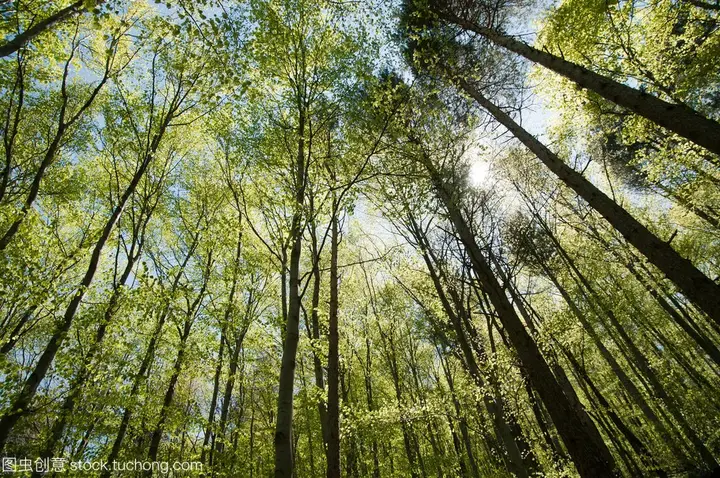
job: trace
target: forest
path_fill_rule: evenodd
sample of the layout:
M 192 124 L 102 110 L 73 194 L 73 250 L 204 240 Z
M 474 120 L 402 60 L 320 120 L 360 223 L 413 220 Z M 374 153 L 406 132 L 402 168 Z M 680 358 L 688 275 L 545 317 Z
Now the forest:
M 3 476 L 370 478 L 514 477 L 720 477 L 720 0 L 0 0 L 0 453 Z

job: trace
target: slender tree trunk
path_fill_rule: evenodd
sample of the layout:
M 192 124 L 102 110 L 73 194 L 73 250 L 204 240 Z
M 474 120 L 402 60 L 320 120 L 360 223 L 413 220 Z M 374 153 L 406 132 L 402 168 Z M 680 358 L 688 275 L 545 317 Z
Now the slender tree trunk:
M 239 274 L 239 270 L 242 252 L 242 215 L 240 215 L 235 257 L 233 267 L 232 281 L 228 298 L 228 303 L 225 309 L 222 326 L 221 339 L 218 362 L 215 375 L 213 392 L 207 430 L 204 439 L 201 461 L 204 462 L 211 434 L 212 436 L 212 446 L 209 451 L 210 457 L 209 462 L 212 466 L 213 460 L 213 453 L 215 449 L 216 436 L 213 432 L 212 424 L 213 424 L 219 391 L 220 376 L 222 372 L 222 363 L 224 347 L 227 340 L 227 331 L 230 326 L 234 309 L 234 303 Z M 237 354 L 234 353 L 233 357 L 237 363 Z M 234 369 L 230 372 L 234 380 Z M 223 402 L 223 408 L 225 408 L 225 402 Z
M 676 309 L 671 306 L 651 283 L 640 274 L 631 262 L 623 261 L 625 266 L 628 270 L 648 292 L 662 308 L 673 320 L 677 326 L 693 339 L 717 366 L 720 367 L 720 349 L 712 343 L 706 335 L 698 331 L 680 315 Z
M 38 306 L 34 305 L 27 309 L 20 318 L 12 331 L 8 334 L 7 339 L 0 348 L 0 356 L 5 356 L 12 350 L 20 339 L 24 332 L 23 329 L 32 317 Z
M 640 373 L 648 382 L 655 396 L 662 400 L 670 413 L 693 445 L 708 469 L 714 469 L 720 466 L 706 446 L 702 439 L 700 439 L 682 414 L 674 397 L 668 394 L 654 371 L 650 366 L 646 358 L 629 335 L 612 310 L 606 307 L 589 281 L 579 269 L 573 260 L 560 244 L 556 243 L 558 249 L 565 261 L 576 276 L 589 295 L 589 300 L 599 318 L 607 317 L 611 325 L 620 336 L 620 340 L 624 343 L 628 350 L 632 361 L 638 369 Z
M 219 428 L 218 432 L 213 438 L 212 448 L 209 455 L 213 457 L 215 451 L 222 452 L 225 439 L 225 431 L 233 389 L 236 377 L 239 361 L 239 356 L 245 336 L 249 327 L 252 314 L 252 310 L 254 302 L 254 292 L 250 291 L 246 307 L 244 319 L 239 330 L 234 331 L 236 336 L 233 348 L 229 351 L 230 355 L 228 377 L 225 386 L 220 416 Z M 228 297 L 228 301 L 224 315 L 224 325 L 231 329 L 234 318 L 235 301 L 242 255 L 242 230 L 239 230 L 233 269 L 233 277 Z M 216 438 L 220 437 L 220 446 L 217 445 Z
M 106 335 L 107 329 L 116 313 L 122 292 L 121 287 L 125 285 L 134 267 L 135 262 L 140 256 L 140 251 L 136 254 L 131 253 L 120 280 L 114 288 L 101 323 L 96 332 L 94 341 L 90 349 L 87 353 L 81 366 L 70 386 L 65 399 L 60 409 L 58 417 L 55 421 L 40 458 L 49 458 L 53 455 L 67 425 L 67 421 L 73 413 L 76 403 L 88 381 L 91 375 L 91 365 L 99 351 Z M 36 471 L 33 476 L 41 476 L 41 472 Z
M 170 312 L 171 302 L 173 296 L 178 288 L 180 280 L 188 263 L 196 248 L 200 237 L 200 232 L 198 229 L 194 236 L 191 244 L 174 278 L 169 294 L 171 298 L 166 301 L 162 308 L 139 368 L 133 377 L 133 382 L 129 396 L 131 399 L 135 399 L 146 377 L 146 374 L 155 356 L 155 352 L 162 333 L 164 325 Z M 120 424 L 114 442 L 107 460 L 110 463 L 116 460 L 119 455 L 121 449 L 134 411 L 134 405 L 130 402 L 124 409 Z M 109 469 L 100 474 L 102 478 L 109 478 L 111 474 Z M 196 228 L 200 225 L 197 223 Z
M 11 242 L 33 206 L 39 194 L 41 184 L 47 170 L 55 161 L 60 149 L 63 138 L 68 131 L 83 115 L 92 105 L 109 78 L 114 53 L 117 47 L 117 42 L 111 48 L 105 63 L 105 70 L 100 80 L 85 101 L 81 105 L 76 113 L 67 118 L 70 101 L 67 92 L 67 85 L 70 74 L 70 65 L 76 53 L 77 45 L 73 44 L 72 51 L 64 67 L 60 91 L 62 100 L 57 121 L 57 128 L 30 185 L 28 193 L 17 218 L 13 221 L 8 229 L 0 239 L 0 251 L 5 250 Z M 160 140 L 164 134 L 177 107 L 174 102 L 162 123 L 158 134 L 149 145 L 150 149 L 143 160 L 141 168 L 143 172 L 157 149 Z
M 459 17 L 449 11 L 438 12 L 441 17 L 448 21 L 480 35 L 498 45 L 545 67 L 596 93 L 602 97 L 627 109 L 715 153 L 720 155 L 720 124 L 705 117 L 696 111 L 683 104 L 672 104 L 647 93 L 598 74 L 586 68 L 546 52 L 536 49 L 525 43 L 491 28 L 483 27 Z
M 458 448 L 458 459 L 464 476 L 470 476 L 474 478 L 480 478 L 480 473 L 474 455 L 472 444 L 467 427 L 467 423 L 462 413 L 462 410 L 455 391 L 454 382 L 450 368 L 449 360 L 440 353 L 440 361 L 446 379 L 453 403 L 456 416 L 459 422 L 459 426 L 463 439 L 465 450 L 472 474 L 470 475 L 464 470 L 464 464 L 462 458 L 462 452 Z M 453 438 L 455 443 L 456 435 L 453 429 Z M 451 427 L 452 430 L 452 422 Z
M 338 252 L 339 240 L 338 219 L 339 209 L 337 199 L 333 198 L 333 211 L 331 219 L 331 238 L 330 282 L 329 317 L 329 331 L 328 335 L 329 341 L 328 370 L 328 431 L 327 478 L 340 478 L 340 443 L 339 420 L 339 358 L 338 315 L 338 288 L 339 284 L 338 269 Z
M 148 454 L 148 461 L 153 462 L 157 460 L 159 448 L 168 414 L 174 398 L 175 392 L 183 366 L 187 343 L 189 337 L 193 322 L 192 318 L 188 317 L 185 322 L 180 340 L 179 349 L 173 367 L 173 371 L 164 398 L 160 412 L 160 416 L 151 437 Z M 145 476 L 152 476 L 152 471 L 145 472 Z
M 658 475 L 664 477 L 668 475 L 660 466 L 645 445 L 615 412 L 613 407 L 608 401 L 585 370 L 570 352 L 561 347 L 561 351 L 570 363 L 579 380 L 583 380 L 588 386 L 590 390 L 597 400 L 599 405 L 608 416 L 615 426 L 623 435 L 633 449 L 648 466 L 654 468 Z
M 579 195 L 594 209 L 600 214 L 652 263 L 670 279 L 682 292 L 687 297 L 696 304 L 716 322 L 720 324 L 720 287 L 707 277 L 688 260 L 679 255 L 668 243 L 662 241 L 626 211 L 576 171 L 566 164 L 557 156 L 514 121 L 510 116 L 482 95 L 478 90 L 462 79 L 457 79 L 458 84 L 497 120 L 527 147 L 564 183 Z M 717 137 L 720 142 L 720 131 Z
M 673 436 L 649 404 L 640 391 L 625 372 L 612 354 L 606 347 L 592 326 L 565 289 L 559 282 L 555 275 L 545 265 L 540 263 L 546 275 L 557 289 L 597 348 L 633 401 L 641 410 L 647 419 L 670 448 L 675 456 L 684 463 L 688 463 L 684 452 L 679 448 Z
M 225 343 L 227 340 L 226 334 L 227 326 L 227 322 L 222 324 L 218 354 L 218 358 L 213 383 L 213 391 L 209 409 L 208 419 L 208 423 L 205 430 L 201 455 L 201 462 L 206 463 L 206 455 L 208 452 L 208 445 L 210 444 L 211 436 L 215 436 L 214 429 L 214 420 L 216 413 L 217 403 L 220 385 L 220 379 L 222 374 Z M 212 465 L 212 450 L 210 450 L 210 458 L 208 464 Z M 213 449 L 214 447 L 214 439 L 213 441 Z
M 0 204 L 3 204 L 10 181 L 11 172 L 13 167 L 14 157 L 14 149 L 21 120 L 25 98 L 25 62 L 21 54 L 17 58 L 17 66 L 14 85 L 9 95 L 10 99 L 7 109 L 3 132 L 3 140 L 5 160 L 0 178 Z M 12 113 L 13 105 L 15 109 L 14 116 Z M 16 92 L 17 94 L 17 103 L 15 103 Z
M 372 363 L 371 346 L 367 324 L 365 324 L 365 335 L 366 357 L 364 369 L 364 383 L 365 387 L 368 410 L 370 412 L 374 411 L 374 406 L 372 382 L 371 371 L 372 373 Z M 379 452 L 377 440 L 373 434 L 371 447 L 373 456 L 373 478 L 380 478 Z
M 293 473 L 292 425 L 295 371 L 297 350 L 299 338 L 299 325 L 301 304 L 300 285 L 300 261 L 302 249 L 303 214 L 302 210 L 305 200 L 305 193 L 307 168 L 305 162 L 305 112 L 302 108 L 299 115 L 297 160 L 294 168 L 295 174 L 295 211 L 293 215 L 290 234 L 292 245 L 290 257 L 288 311 L 285 332 L 279 382 L 277 417 L 274 441 L 275 449 L 275 478 L 291 478 Z
M 237 376 L 237 372 L 239 364 L 239 356 L 248 328 L 249 322 L 248 320 L 247 325 L 243 324 L 243 328 L 238 332 L 238 336 L 234 344 L 232 354 L 229 365 L 228 379 L 226 385 L 224 393 L 219 426 L 219 430 L 218 434 L 220 438 L 220 443 L 224 442 L 224 437 L 234 386 Z M 217 451 L 222 451 L 222 446 L 217 446 Z
M 320 263 L 320 255 L 314 221 L 311 228 L 311 246 L 313 257 L 313 268 L 312 272 L 313 288 L 311 298 L 311 331 L 312 337 L 319 345 L 320 337 L 319 314 L 321 280 Z M 320 421 L 321 432 L 323 443 L 323 448 L 327 458 L 329 436 L 328 435 L 328 428 L 327 405 L 324 399 L 320 399 L 317 404 Z M 316 387 L 320 390 L 325 391 L 324 374 L 322 364 L 319 354 L 313 349 L 313 367 Z M 311 209 L 311 214 L 315 213 Z M 312 196 L 310 201 L 312 205 Z
M 310 472 L 311 476 L 318 476 L 315 469 L 315 460 L 311 417 L 309 407 L 304 406 L 303 409 L 305 416 L 306 428 L 306 432 L 308 436 L 308 459 L 310 466 Z M 303 356 L 300 357 L 300 378 L 302 389 L 307 391 L 307 383 L 305 377 L 305 360 Z
M 408 219 L 408 225 L 411 233 L 417 241 L 437 294 L 452 326 L 458 344 L 464 358 L 463 363 L 466 367 L 470 375 L 481 390 L 485 389 L 485 378 L 481 371 L 475 357 L 487 363 L 487 357 L 484 351 L 479 348 L 480 344 L 474 328 L 467 317 L 467 313 L 458 294 L 452 287 L 448 287 L 446 295 L 442 281 L 448 282 L 448 278 L 444 274 L 441 267 L 436 267 L 438 260 L 434 256 L 432 248 L 416 220 L 410 213 Z M 520 477 L 530 476 L 523 461 L 521 448 L 524 443 L 524 438 L 517 434 L 518 430 L 514 430 L 504 412 L 504 406 L 499 394 L 495 377 L 490 376 L 491 387 L 495 392 L 494 396 L 483 392 L 483 401 L 493 421 L 493 426 L 498 442 L 503 444 L 505 452 L 501 454 L 510 472 Z M 472 337 L 467 337 L 466 330 Z
M 411 431 L 404 415 L 404 406 L 402 390 L 397 362 L 395 346 L 392 335 L 393 331 L 388 334 L 381 326 L 378 320 L 377 325 L 382 341 L 383 349 L 386 357 L 386 361 L 390 371 L 395 393 L 395 397 L 398 408 L 400 412 L 400 422 L 404 446 L 408 463 L 411 478 L 420 478 L 417 471 L 415 449 L 411 435 Z
M 162 407 L 160 411 L 160 416 L 152 435 L 150 443 L 148 455 L 149 461 L 154 462 L 157 458 L 160 443 L 170 408 L 173 402 L 176 389 L 183 366 L 187 348 L 187 343 L 201 303 L 205 295 L 212 265 L 212 252 L 209 252 L 204 273 L 203 284 L 195 299 L 188 310 L 180 338 L 179 346 L 168 387 L 165 394 Z M 151 477 L 151 471 L 145 475 Z
M 100 236 L 93 249 L 87 269 L 77 291 L 70 301 L 60 324 L 55 330 L 48 344 L 39 359 L 33 371 L 25 382 L 21 391 L 13 401 L 8 413 L 0 421 L 0 450 L 1 452 L 13 427 L 21 417 L 25 416 L 41 382 L 46 376 L 57 353 L 66 339 L 82 300 L 93 280 L 98 268 L 102 252 L 116 223 L 119 219 L 129 198 L 133 194 L 151 161 L 153 154 L 148 154 L 135 173 L 130 183 L 121 196 L 111 215 L 106 222 Z M 151 151 L 156 152 L 163 131 L 168 126 L 170 115 L 168 121 L 164 123 L 159 134 L 155 138 Z
M 616 474 L 616 467 L 612 456 L 591 419 L 583 410 L 573 407 L 557 382 L 536 344 L 529 335 L 494 275 L 482 253 L 460 210 L 447 190 L 442 178 L 429 159 L 423 153 L 421 157 L 439 197 L 445 207 L 462 243 L 466 249 L 478 281 L 488 296 L 522 363 L 526 369 L 533 385 L 547 408 L 581 476 L 586 477 L 608 477 Z

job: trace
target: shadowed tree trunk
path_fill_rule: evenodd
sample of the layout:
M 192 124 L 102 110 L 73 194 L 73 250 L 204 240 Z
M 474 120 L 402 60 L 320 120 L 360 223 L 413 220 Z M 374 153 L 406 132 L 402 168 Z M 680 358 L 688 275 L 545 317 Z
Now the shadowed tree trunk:
M 299 110 L 297 159 L 294 165 L 295 211 L 292 218 L 290 237 L 292 243 L 289 268 L 288 308 L 279 382 L 277 416 L 274 441 L 275 449 L 275 478 L 289 478 L 293 476 L 292 420 L 293 413 L 294 383 L 297 350 L 299 338 L 299 324 L 301 307 L 300 282 L 300 263 L 302 248 L 303 214 L 302 210 L 305 200 L 305 192 L 307 181 L 307 168 L 305 154 L 305 127 L 306 117 L 305 104 Z
M 98 268 L 103 250 L 115 225 L 119 219 L 128 200 L 134 192 L 157 151 L 161 139 L 173 116 L 172 112 L 168 112 L 160 128 L 159 132 L 153 139 L 148 152 L 134 174 L 130 183 L 125 189 L 112 213 L 105 223 L 101 234 L 93 248 L 88 266 L 77 291 L 70 301 L 60 322 L 30 375 L 25 382 L 21 391 L 13 400 L 8 412 L 0 421 L 0 452 L 2 450 L 12 429 L 19 419 L 28 413 L 28 409 L 34 397 L 41 382 L 45 377 L 51 366 L 56 355 L 67 337 L 78 309 L 87 290 L 92 283 Z
M 459 17 L 448 9 L 436 8 L 440 17 L 465 29 L 478 34 L 494 43 L 531 61 L 539 64 L 569 79 L 577 84 L 594 92 L 606 99 L 650 120 L 659 125 L 715 153 L 720 155 L 720 124 L 702 115 L 684 104 L 673 104 L 642 91 L 623 84 L 559 57 L 537 49 L 525 43 L 491 28 L 481 26 Z
M 462 79 L 457 79 L 458 85 L 475 100 L 529 149 L 565 184 L 581 197 L 600 214 L 631 244 L 635 247 L 654 265 L 661 271 L 681 290 L 683 294 L 695 303 L 717 323 L 720 323 L 720 287 L 707 277 L 688 260 L 682 257 L 666 242 L 662 241 L 626 211 L 576 171 L 563 162 L 560 158 L 519 125 L 507 114 L 481 94 L 479 90 Z
M 40 34 L 51 29 L 56 25 L 76 15 L 85 10 L 85 5 L 89 3 L 85 0 L 78 0 L 68 6 L 58 11 L 32 26 L 23 32 L 18 34 L 10 40 L 0 46 L 0 57 L 8 56 L 14 53 L 31 41 Z M 106 0 L 95 0 L 90 4 L 98 5 L 102 4 Z
M 612 456 L 591 419 L 583 410 L 571 405 L 534 342 L 520 320 L 485 259 L 459 208 L 448 191 L 442 177 L 423 150 L 418 156 L 427 170 L 440 200 L 443 204 L 454 227 L 467 252 L 478 281 L 488 296 L 522 364 L 526 369 L 534 388 L 543 401 L 581 476 L 588 477 L 604 477 L 616 475 L 616 467 Z
M 339 207 L 337 198 L 333 194 L 333 208 L 331 220 L 331 231 L 330 238 L 331 242 L 330 275 L 329 322 L 328 335 L 329 341 L 328 364 L 328 407 L 327 411 L 328 429 L 327 478 L 339 478 L 341 466 L 340 461 L 339 396 L 339 352 L 338 319 L 338 289 L 339 285 L 338 268 L 338 256 L 339 238 L 338 221 Z

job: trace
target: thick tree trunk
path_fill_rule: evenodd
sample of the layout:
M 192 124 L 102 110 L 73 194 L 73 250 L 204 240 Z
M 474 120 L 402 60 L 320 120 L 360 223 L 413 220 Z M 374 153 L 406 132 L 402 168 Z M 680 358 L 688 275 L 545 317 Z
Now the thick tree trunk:
M 446 20 L 468 30 L 478 34 L 494 43 L 531 61 L 539 64 L 569 79 L 584 88 L 591 90 L 607 100 L 617 104 L 715 153 L 720 155 L 720 124 L 705 117 L 696 111 L 683 104 L 673 104 L 649 94 L 598 74 L 586 68 L 549 53 L 537 49 L 523 42 L 490 28 L 484 27 L 463 19 L 448 11 L 442 11 L 438 14 Z
M 720 287 L 707 277 L 688 260 L 682 257 L 666 242 L 662 241 L 637 220 L 580 174 L 566 164 L 557 156 L 514 121 L 507 113 L 491 102 L 465 80 L 457 79 L 458 84 L 497 120 L 529 149 L 565 184 L 574 191 L 609 222 L 620 234 L 673 282 L 683 294 L 696 304 L 716 322 L 720 324 Z M 720 131 L 717 136 L 720 142 Z
M 20 33 L 10 40 L 0 46 L 0 57 L 5 57 L 14 53 L 36 37 L 44 32 L 49 30 L 55 25 L 76 15 L 84 9 L 85 0 L 79 0 L 60 10 L 26 30 Z M 102 3 L 102 0 L 97 2 L 97 4 Z

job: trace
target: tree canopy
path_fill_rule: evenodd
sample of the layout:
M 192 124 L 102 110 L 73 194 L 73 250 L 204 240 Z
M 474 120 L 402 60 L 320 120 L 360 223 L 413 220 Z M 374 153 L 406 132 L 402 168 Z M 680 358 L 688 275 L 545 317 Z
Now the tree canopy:
M 345 1 L 325 0 L 0 0 L 0 451 L 3 472 L 21 476 L 390 477 L 710 477 L 720 473 L 720 6 L 716 0 L 599 1 L 461 0 Z

